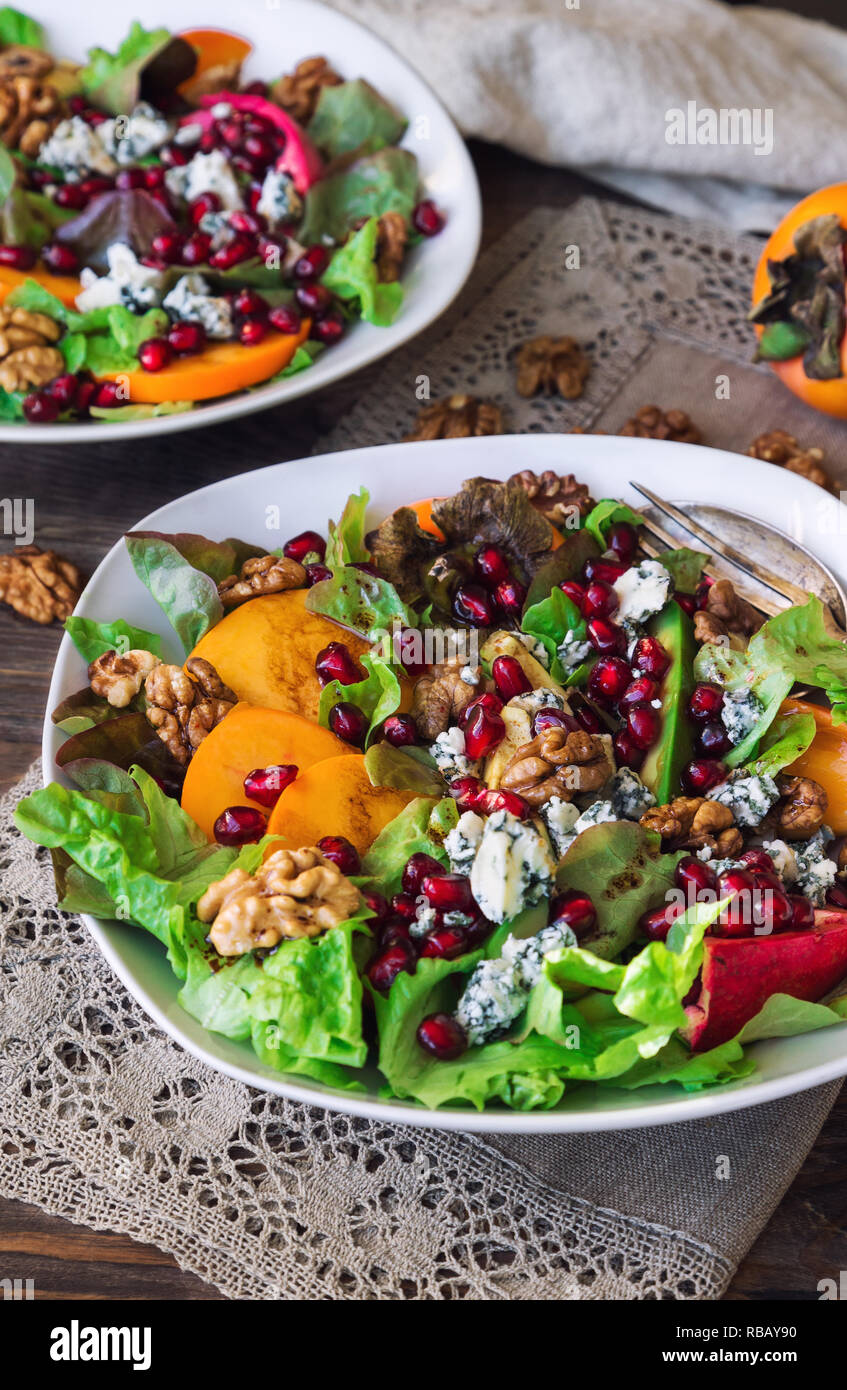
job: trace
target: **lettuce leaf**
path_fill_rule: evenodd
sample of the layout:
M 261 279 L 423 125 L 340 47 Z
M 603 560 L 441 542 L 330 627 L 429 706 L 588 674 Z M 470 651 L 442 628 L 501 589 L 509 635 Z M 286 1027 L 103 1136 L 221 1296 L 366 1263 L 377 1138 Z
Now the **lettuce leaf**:
M 147 338 L 159 336 L 167 328 L 168 320 L 165 310 L 154 308 L 141 315 L 134 314 L 125 306 L 117 305 L 81 313 L 68 308 L 51 292 L 34 280 L 27 279 L 10 293 L 7 300 L 10 306 L 47 314 L 63 324 L 67 330 L 59 344 L 69 371 L 78 371 L 84 368 L 101 375 L 133 370 L 138 366 L 137 349 Z
M 379 725 L 399 707 L 401 696 L 399 680 L 390 664 L 374 653 L 365 653 L 360 660 L 368 674 L 364 680 L 346 686 L 337 680 L 330 681 L 322 690 L 319 707 L 319 723 L 329 729 L 329 714 L 332 706 L 341 701 L 348 701 L 358 706 L 369 720 L 366 745 L 370 743 Z
M 391 147 L 355 159 L 337 172 L 322 178 L 310 187 L 306 196 L 304 214 L 298 235 L 304 246 L 327 238 L 340 245 L 354 225 L 364 218 L 377 218 L 387 211 L 399 211 L 408 221 L 417 200 L 418 170 L 416 157 L 407 150 Z
M 371 496 L 363 486 L 358 493 L 351 494 L 346 503 L 338 523 L 330 520 L 328 524 L 328 538 L 325 556 L 325 564 L 332 570 L 345 565 L 368 560 L 369 552 L 365 544 L 365 522 L 367 506 Z
M 357 569 L 350 565 L 340 565 L 333 573 L 331 578 L 319 582 L 309 589 L 306 598 L 306 609 L 321 614 L 359 633 L 371 642 L 378 642 L 386 633 L 390 634 L 395 622 L 405 627 L 417 627 L 417 617 L 413 609 L 404 603 L 393 584 L 382 578 Z
M 321 283 L 348 305 L 354 305 L 363 319 L 377 326 L 388 326 L 395 320 L 403 298 L 403 289 L 398 281 L 383 283 L 379 281 L 375 257 L 378 231 L 378 218 L 371 217 L 348 240 L 333 253 L 329 265 L 321 278 Z
M 134 421 L 186 413 L 195 408 L 195 401 L 183 401 L 161 402 L 157 404 L 136 404 L 113 407 L 91 407 L 89 412 L 92 418 L 119 424 L 130 423 Z
M 0 46 L 20 45 L 40 49 L 46 49 L 44 29 L 40 23 L 12 7 L 4 6 L 0 9 Z
M 373 743 L 365 755 L 365 767 L 372 785 L 415 792 L 419 796 L 444 796 L 446 789 L 444 780 L 433 758 L 426 749 L 414 746 L 406 747 L 395 747 L 384 741 Z
M 813 714 L 805 712 L 798 712 L 777 717 L 764 735 L 757 755 L 746 764 L 745 769 L 752 775 L 773 776 L 801 756 L 811 744 L 816 734 L 816 724 Z
M 129 532 L 124 538 L 135 572 L 159 604 L 182 642 L 186 652 L 190 652 L 204 634 L 223 617 L 223 609 L 216 586 L 225 578 L 238 571 L 244 560 L 266 553 L 259 548 L 233 538 L 218 542 L 194 533 Z
M 579 642 L 586 640 L 587 624 L 574 603 L 559 587 L 553 587 L 548 596 L 525 610 L 521 622 L 522 631 L 538 639 L 544 646 L 550 658 L 549 670 L 552 677 L 563 685 L 581 684 L 588 669 L 588 663 L 584 663 L 575 671 L 566 676 L 559 658 L 558 648 L 568 632 L 573 632 Z
M 585 518 L 583 526 L 593 537 L 602 550 L 606 550 L 606 534 L 616 522 L 625 521 L 637 528 L 641 523 L 641 517 L 628 506 L 614 499 L 602 499 L 596 503 L 593 509 Z
M 616 958 L 638 935 L 638 920 L 644 912 L 661 904 L 674 885 L 673 873 L 682 852 L 661 854 L 659 838 L 635 822 L 618 821 L 591 826 L 578 836 L 563 858 L 557 874 L 557 889 L 562 890 L 580 890 L 589 894 L 597 911 L 597 924 L 583 944 L 595 955 L 607 959 Z
M 312 140 L 330 160 L 353 151 L 365 154 L 399 142 L 408 124 L 407 119 L 364 79 L 358 79 L 322 88 L 315 112 L 307 128 Z
M 671 575 L 674 588 L 684 593 L 693 593 L 699 584 L 709 558 L 707 554 L 685 547 L 681 547 L 677 549 L 663 552 L 659 558 L 664 567 Z
M 114 650 L 121 654 L 131 649 L 141 649 L 146 650 L 161 658 L 163 654 L 162 641 L 158 635 L 133 626 L 121 618 L 107 623 L 71 615 L 64 623 L 65 630 L 70 636 L 77 650 L 86 662 L 90 663 L 108 651 Z
M 400 889 L 403 868 L 413 853 L 422 852 L 430 854 L 447 866 L 448 859 L 441 842 L 430 834 L 431 817 L 437 808 L 433 798 L 416 798 L 383 829 L 374 841 L 363 860 L 363 873 L 372 878 L 377 889 L 389 898 Z
M 137 21 L 133 21 L 128 34 L 113 55 L 97 45 L 88 51 L 88 63 L 80 73 L 83 90 L 92 103 L 114 115 L 132 111 L 141 93 L 142 75 L 156 62 L 165 81 L 161 84 L 166 90 L 192 75 L 197 64 L 196 53 L 185 40 L 174 38 L 165 27 L 148 31 Z

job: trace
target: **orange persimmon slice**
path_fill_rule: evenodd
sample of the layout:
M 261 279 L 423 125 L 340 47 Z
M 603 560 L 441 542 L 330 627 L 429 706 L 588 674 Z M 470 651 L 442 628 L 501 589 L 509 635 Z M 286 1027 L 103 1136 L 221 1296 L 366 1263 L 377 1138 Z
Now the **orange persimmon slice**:
M 0 267 L 0 302 L 12 291 L 29 280 L 33 280 L 57 297 L 66 307 L 74 308 L 77 295 L 82 292 L 82 284 L 76 277 L 55 275 L 43 270 L 18 271 L 9 267 Z
M 414 794 L 386 788 L 376 788 L 371 784 L 362 754 L 330 759 L 314 764 L 283 791 L 271 814 L 268 824 L 268 834 L 282 835 L 290 848 L 314 845 L 325 835 L 343 835 L 353 843 L 360 854 L 364 854 L 377 836 L 414 798 Z
M 253 45 L 246 39 L 229 31 L 214 29 L 197 29 L 182 32 L 175 36 L 184 40 L 194 49 L 197 55 L 197 65 L 192 75 L 177 87 L 178 92 L 189 92 L 200 76 L 217 68 L 225 68 L 232 65 L 241 65 L 253 49 Z
M 824 820 L 837 835 L 847 834 L 847 724 L 834 726 L 829 710 L 799 699 L 786 699 L 780 707 L 782 713 L 812 713 L 816 724 L 816 733 L 812 744 L 798 759 L 784 769 L 786 773 L 811 779 L 822 785 L 829 800 Z

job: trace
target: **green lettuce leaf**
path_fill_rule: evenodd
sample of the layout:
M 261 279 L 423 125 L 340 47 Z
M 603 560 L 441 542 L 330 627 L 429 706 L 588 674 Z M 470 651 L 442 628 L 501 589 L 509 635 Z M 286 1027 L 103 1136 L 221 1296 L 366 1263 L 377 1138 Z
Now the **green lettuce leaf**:
M 700 581 L 709 556 L 701 552 L 684 547 L 663 552 L 660 557 L 661 563 L 671 576 L 674 588 L 684 593 L 694 593 Z
M 577 641 L 586 640 L 587 624 L 575 604 L 560 588 L 554 587 L 546 598 L 526 609 L 521 620 L 522 631 L 538 639 L 544 646 L 550 658 L 549 670 L 552 677 L 563 685 L 580 684 L 589 664 L 584 663 L 567 677 L 564 672 L 558 653 L 558 648 L 569 631 L 575 633 Z
M 89 412 L 92 418 L 119 424 L 131 423 L 135 421 L 187 413 L 195 408 L 195 403 L 191 401 L 173 401 L 154 404 L 139 404 L 111 407 L 91 407 Z
M 167 327 L 168 319 L 164 310 L 154 308 L 141 315 L 134 314 L 125 306 L 117 305 L 81 313 L 67 307 L 51 292 L 34 280 L 27 279 L 7 296 L 9 306 L 47 314 L 63 324 L 67 330 L 59 344 L 69 371 L 78 371 L 84 368 L 101 375 L 130 371 L 138 367 L 137 349 L 147 338 L 160 336 Z
M 329 714 L 333 706 L 340 701 L 348 701 L 358 706 L 368 718 L 369 724 L 366 742 L 366 747 L 383 721 L 399 707 L 401 692 L 399 681 L 390 664 L 374 653 L 362 655 L 361 662 L 368 674 L 362 681 L 347 685 L 335 680 L 328 683 L 321 692 L 319 711 L 319 723 L 329 729 Z
M 847 994 L 842 994 L 826 1003 L 807 1002 L 786 994 L 775 994 L 768 998 L 760 1011 L 741 1030 L 734 1041 L 744 1044 L 767 1038 L 787 1037 L 818 1030 L 847 1020 Z
M 260 385 L 266 385 L 274 381 L 286 379 L 310 367 L 324 349 L 324 344 L 307 340 L 296 348 L 294 355 L 289 363 L 280 371 Z
M 204 634 L 222 618 L 223 610 L 216 587 L 225 578 L 238 571 L 244 560 L 266 553 L 259 548 L 233 538 L 217 542 L 195 533 L 178 533 L 171 535 L 155 532 L 130 532 L 124 538 L 135 572 L 162 608 L 181 640 L 186 652 L 190 652 Z
M 399 211 L 408 221 L 417 200 L 418 170 L 416 157 L 407 150 L 389 147 L 356 159 L 340 171 L 319 180 L 311 186 L 306 196 L 304 215 L 298 234 L 304 245 L 322 241 L 326 237 L 339 244 L 343 242 L 351 229 L 364 218 L 378 217 L 389 211 Z
M 131 649 L 141 649 L 146 650 L 161 658 L 163 654 L 162 641 L 158 635 L 135 627 L 121 618 L 110 622 L 101 622 L 76 616 L 72 616 L 65 621 L 64 626 L 79 653 L 88 664 L 108 651 L 114 650 L 121 654 Z
M 757 755 L 746 764 L 746 771 L 757 776 L 773 776 L 801 756 L 811 744 L 815 736 L 817 726 L 812 713 L 798 712 L 777 717 L 764 735 Z
M 24 419 L 23 402 L 28 392 L 7 392 L 4 388 L 0 388 L 0 420 L 5 422 Z
M 383 741 L 374 743 L 365 753 L 365 767 L 372 785 L 414 792 L 418 796 L 444 796 L 446 788 L 444 780 L 434 760 L 426 749 L 417 747 L 395 747 Z
M 368 560 L 369 552 L 365 544 L 365 522 L 367 506 L 371 496 L 363 486 L 358 493 L 351 494 L 346 503 L 338 523 L 330 520 L 328 524 L 328 537 L 325 558 L 326 565 L 333 570 L 341 566 Z
M 0 10 L 0 46 L 20 45 L 40 49 L 46 49 L 45 34 L 42 24 L 10 6 L 3 6 Z
M 343 564 L 335 569 L 330 579 L 323 580 L 308 589 L 305 607 L 359 633 L 371 642 L 378 642 L 392 632 L 395 622 L 404 627 L 417 627 L 417 618 L 414 610 L 404 603 L 393 584 L 382 578 Z
M 365 154 L 399 142 L 407 126 L 406 118 L 362 78 L 332 87 L 326 85 L 321 90 L 316 110 L 308 126 L 308 132 L 314 142 L 330 160 L 353 151 Z
M 558 890 L 581 890 L 591 897 L 597 912 L 597 924 L 583 944 L 596 956 L 608 959 L 617 958 L 638 934 L 638 920 L 644 912 L 660 905 L 674 885 L 673 873 L 682 852 L 661 854 L 659 838 L 635 822 L 619 821 L 588 827 L 566 852 L 557 873 Z
M 92 103 L 116 116 L 132 110 L 141 94 L 142 78 L 155 70 L 165 92 L 194 73 L 197 61 L 195 52 L 185 40 L 174 38 L 165 27 L 148 31 L 137 21 L 133 21 L 128 34 L 114 54 L 96 46 L 88 50 L 88 65 L 79 73 L 83 90 Z
M 372 217 L 341 246 L 333 254 L 329 264 L 321 279 L 321 283 L 348 305 L 354 305 L 363 319 L 378 326 L 388 326 L 395 320 L 403 298 L 403 290 L 399 282 L 383 283 L 379 281 L 375 257 L 378 231 L 378 218 Z
M 593 537 L 602 550 L 606 550 L 606 534 L 616 522 L 626 521 L 637 528 L 641 523 L 641 517 L 628 506 L 614 499 L 604 499 L 597 502 L 584 521 L 584 527 Z
M 400 891 L 403 868 L 413 853 L 422 852 L 430 854 L 446 865 L 448 860 L 441 841 L 430 833 L 430 819 L 436 808 L 433 798 L 416 798 L 383 829 L 374 841 L 363 860 L 363 873 L 374 880 L 374 886 L 388 898 Z

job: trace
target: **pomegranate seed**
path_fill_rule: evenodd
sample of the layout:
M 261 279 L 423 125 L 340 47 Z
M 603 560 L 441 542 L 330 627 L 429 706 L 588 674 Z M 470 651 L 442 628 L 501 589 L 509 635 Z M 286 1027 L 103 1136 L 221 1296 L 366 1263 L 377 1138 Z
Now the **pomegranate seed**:
M 328 717 L 330 730 L 343 740 L 358 747 L 363 747 L 367 733 L 368 723 L 362 710 L 351 702 L 337 702 L 330 710 Z
M 464 875 L 440 871 L 437 875 L 427 875 L 422 882 L 422 891 L 432 906 L 443 911 L 474 912 L 476 907 L 471 891 L 469 878 Z
M 189 204 L 188 211 L 189 219 L 194 226 L 198 226 L 202 218 L 208 214 L 220 211 L 221 203 L 219 196 L 210 190 L 201 194 Z
M 30 246 L 5 244 L 0 246 L 0 266 L 5 266 L 14 269 L 24 271 L 31 269 L 35 265 L 36 257 L 36 251 Z
M 585 600 L 586 590 L 584 586 L 576 581 L 570 580 L 560 582 L 559 587 L 561 590 L 576 606 L 581 611 Z
M 98 384 L 92 380 L 83 379 L 78 381 L 74 404 L 76 411 L 82 414 L 86 414 L 98 390 Z
M 151 256 L 143 256 L 140 263 L 148 267 L 164 273 L 169 267 L 168 262 L 159 257 Z
M 417 916 L 417 902 L 415 896 L 405 891 L 392 896 L 391 904 L 392 912 L 408 922 L 415 921 Z
M 242 94 L 267 98 L 269 90 L 267 84 L 260 80 L 254 80 L 241 89 Z
M 187 238 L 181 250 L 180 263 L 184 265 L 192 266 L 206 263 L 211 253 L 211 238 L 208 234 L 201 232 L 196 232 Z
M 266 166 L 274 160 L 277 152 L 272 142 L 263 135 L 251 134 L 244 139 L 243 147 L 246 154 L 260 166 Z
M 465 746 L 467 756 L 474 760 L 483 758 L 501 743 L 506 733 L 505 723 L 499 714 L 479 705 L 465 725 Z
M 90 127 L 95 128 L 106 121 L 107 117 L 105 113 L 88 106 L 82 113 L 83 118 Z
M 214 839 L 221 845 L 235 846 L 255 842 L 262 838 L 266 829 L 266 816 L 254 807 L 240 806 L 232 806 L 225 809 L 215 820 L 213 830 Z
M 78 382 L 76 376 L 70 373 L 64 373 L 51 380 L 44 389 L 58 404 L 60 411 L 70 409 L 76 400 Z
M 738 857 L 740 862 L 744 864 L 750 872 L 757 871 L 765 873 L 773 873 L 775 868 L 773 859 L 765 850 L 753 848 L 745 851 Z
M 483 546 L 476 553 L 474 557 L 474 569 L 477 576 L 482 583 L 492 588 L 511 578 L 508 564 L 501 551 L 493 546 Z
M 509 579 L 498 584 L 494 591 L 494 598 L 499 608 L 509 617 L 517 620 L 522 613 L 527 594 L 527 588 L 514 579 Z
M 205 330 L 201 324 L 190 322 L 177 322 L 172 325 L 168 333 L 168 341 L 173 351 L 178 355 L 189 355 L 201 351 L 205 345 L 206 339 Z
M 343 874 L 349 877 L 359 874 L 361 870 L 361 863 L 359 854 L 356 848 L 345 836 L 325 836 L 317 841 L 317 847 L 329 861 L 335 864 Z
M 519 794 L 499 789 L 482 789 L 479 793 L 472 808 L 482 814 L 491 815 L 499 811 L 504 811 L 518 819 L 523 820 L 530 818 L 533 813 L 529 803 Z
M 242 344 L 248 346 L 254 346 L 261 342 L 267 335 L 267 325 L 262 319 L 245 319 L 239 327 L 239 338 Z
M 288 247 L 288 240 L 284 237 L 259 236 L 259 253 L 266 266 L 281 266 L 285 258 Z M 255 184 L 256 193 L 255 200 L 253 196 L 253 189 L 250 190 L 250 205 L 254 212 L 262 198 L 262 184 Z
M 476 709 L 483 708 L 498 715 L 502 709 L 503 701 L 499 695 L 492 692 L 484 692 L 472 699 L 459 716 L 458 723 L 463 730 Z
M 794 917 L 794 909 L 788 895 L 783 890 L 781 885 L 775 886 L 769 884 L 764 890 L 754 895 L 754 926 L 762 935 L 783 932 L 792 928 Z
M 256 254 L 255 244 L 242 236 L 238 236 L 226 245 L 211 253 L 208 258 L 208 264 L 212 269 L 221 270 L 227 270 Z
M 636 771 L 642 765 L 645 754 L 644 750 L 637 745 L 628 730 L 623 729 L 613 734 L 613 746 L 617 767 L 625 766 Z
M 597 558 L 590 558 L 583 567 L 584 576 L 586 581 L 598 580 L 613 586 L 629 566 Z
M 225 145 L 232 149 L 236 149 L 240 147 L 244 132 L 241 112 L 233 112 L 230 116 L 216 124 L 220 136 Z
M 411 715 L 405 714 L 396 714 L 387 717 L 383 725 L 383 736 L 387 742 L 396 747 L 410 746 L 418 744 L 418 734 L 415 722 Z
M 414 898 L 422 892 L 424 880 L 428 878 L 444 875 L 446 871 L 442 864 L 432 856 L 423 852 L 415 852 L 409 859 L 403 869 L 401 882 L 404 893 Z
M 703 725 L 699 733 L 698 742 L 700 750 L 709 757 L 720 757 L 727 752 L 732 746 L 726 730 L 723 724 L 715 721 Z
M 498 693 L 504 701 L 532 690 L 532 685 L 525 674 L 517 658 L 507 656 L 495 657 L 492 667 L 492 673 Z
M 724 699 L 723 693 L 717 686 L 702 683 L 696 685 L 689 699 L 688 708 L 688 713 L 693 720 L 704 723 L 711 722 L 719 718 Z
M 248 318 L 263 318 L 267 317 L 269 307 L 266 300 L 254 290 L 248 287 L 244 287 L 237 294 L 232 305 L 238 314 Z
M 124 403 L 123 395 L 117 382 L 107 381 L 99 384 L 89 402 L 99 408 L 110 408 L 118 406 Z
M 683 905 L 678 902 L 672 902 L 643 914 L 639 921 L 639 927 L 642 933 L 652 941 L 665 941 L 674 921 L 684 910 Z
M 587 732 L 595 734 L 603 732 L 605 727 L 600 717 L 581 695 L 573 693 L 569 696 L 573 713 L 578 722 L 579 726 Z
M 264 219 L 252 212 L 238 210 L 231 213 L 229 217 L 229 224 L 235 232 L 257 237 L 262 233 L 264 226 Z
M 388 919 L 390 909 L 386 898 L 376 890 L 370 889 L 362 889 L 362 896 L 366 906 L 374 913 L 372 920 L 377 927 L 383 925 Z
M 663 646 L 655 637 L 648 636 L 639 640 L 636 644 L 633 656 L 633 666 L 645 674 L 658 681 L 662 680 L 671 664 L 671 658 Z
M 782 883 L 778 875 L 775 871 L 764 871 L 760 869 L 750 869 L 756 887 L 763 889 L 782 889 Z
M 479 779 L 471 776 L 465 776 L 454 779 L 449 785 L 450 795 L 454 798 L 460 811 L 476 810 L 483 796 L 487 795 L 486 789 Z
M 68 104 L 71 115 L 81 115 L 86 108 L 86 102 L 84 97 L 80 95 L 75 95 L 69 98 Z
M 351 685 L 364 679 L 363 673 L 357 666 L 349 649 L 342 642 L 334 641 L 320 651 L 315 658 L 315 670 L 322 687 L 335 680 L 344 685 Z
M 198 142 L 200 151 L 207 154 L 220 147 L 221 141 L 219 131 L 215 127 L 205 130 L 201 135 Z
M 327 268 L 329 261 L 329 253 L 324 246 L 316 244 L 307 248 L 294 264 L 293 273 L 295 279 L 302 281 L 309 281 L 317 279 Z
M 640 676 L 629 684 L 617 703 L 623 714 L 627 708 L 638 704 L 649 703 L 658 697 L 659 686 L 647 676 Z
M 834 884 L 828 890 L 826 896 L 826 901 L 829 906 L 843 910 L 847 910 L 847 889 L 843 886 L 839 884 Z
M 448 1061 L 456 1059 L 467 1049 L 468 1043 L 467 1036 L 458 1021 L 445 1013 L 435 1013 L 424 1018 L 418 1027 L 416 1035 L 417 1041 L 422 1050 L 429 1053 L 438 1061 Z
M 622 657 L 614 656 L 603 656 L 594 663 L 588 678 L 588 691 L 591 697 L 599 703 L 613 704 L 621 699 L 631 682 L 630 668 Z
M 313 319 L 317 319 L 329 311 L 332 303 L 332 297 L 326 287 L 317 283 L 307 283 L 296 286 L 295 297 L 300 308 Z
M 626 638 L 623 629 L 618 625 L 605 618 L 596 617 L 589 620 L 587 627 L 587 633 L 588 639 L 594 648 L 602 654 L 623 654 L 626 649 Z
M 532 733 L 533 737 L 551 728 L 560 728 L 568 732 L 575 732 L 581 727 L 576 717 L 566 712 L 551 708 L 539 710 L 535 715 L 532 722 Z
M 295 334 L 299 331 L 301 324 L 301 319 L 300 315 L 294 306 L 284 304 L 273 307 L 268 313 L 268 321 L 275 330 L 284 334 Z
M 25 397 L 22 407 L 26 419 L 32 424 L 46 424 L 54 422 L 58 418 L 60 411 L 59 403 L 46 391 L 39 391 Z
M 332 577 L 332 571 L 324 565 L 319 563 L 312 563 L 305 566 L 308 587 L 312 587 L 315 584 Z
M 60 207 L 76 211 L 80 210 L 86 205 L 88 198 L 79 184 L 66 184 L 57 188 L 53 196 L 53 201 Z
M 646 750 L 653 746 L 657 741 L 661 732 L 662 722 L 659 712 L 653 709 L 648 705 L 633 706 L 628 710 L 626 720 L 626 727 L 630 737 L 637 747 Z
M 186 165 L 189 161 L 190 156 L 187 151 L 178 145 L 169 144 L 162 147 L 159 152 L 159 157 L 165 167 L 178 167 Z
M 368 978 L 374 989 L 383 994 L 387 994 L 397 975 L 403 971 L 414 973 L 415 957 L 411 946 L 398 941 L 380 954 L 373 960 L 367 970 Z
M 549 908 L 548 923 L 562 923 L 571 927 L 578 939 L 587 935 L 595 926 L 597 918 L 596 909 L 590 897 L 585 893 L 578 890 L 569 890 L 553 897 Z
M 590 583 L 585 591 L 582 606 L 582 611 L 585 617 L 610 617 L 619 608 L 619 601 L 615 590 L 608 584 L 600 580 L 595 580 Z
M 302 563 L 307 554 L 316 553 L 323 559 L 326 549 L 326 541 L 316 532 L 312 530 L 306 530 L 289 539 L 283 547 L 283 555 Z
M 145 167 L 144 174 L 144 184 L 145 188 L 152 191 L 164 186 L 165 172 L 164 166 L 160 165 Z
M 115 187 L 121 191 L 128 191 L 143 188 L 145 184 L 144 174 L 141 169 L 125 169 L 120 171 L 116 174 L 115 181 Z
M 46 245 L 42 248 L 41 255 L 42 261 L 51 273 L 59 275 L 75 275 L 79 268 L 79 259 L 70 247 L 55 242 Z
M 453 600 L 453 611 L 457 618 L 462 622 L 472 626 L 482 627 L 493 626 L 495 619 L 495 610 L 492 596 L 481 586 L 473 584 L 457 586 Z
M 721 937 L 751 935 L 754 922 L 754 904 L 753 897 L 755 884 L 751 875 L 745 871 L 732 869 L 719 876 L 716 886 L 716 892 L 719 899 L 731 894 L 731 900 L 723 910 L 719 918 L 710 928 L 710 932 Z
M 410 934 L 410 923 L 398 917 L 388 917 L 390 919 L 379 928 L 378 939 L 380 949 L 384 950 L 397 945 L 408 949 L 412 955 L 416 954 L 417 947 Z
M 321 317 L 314 323 L 311 332 L 314 337 L 326 346 L 331 346 L 338 342 L 343 335 L 346 327 L 345 320 L 338 311 L 332 310 Z
M 437 235 L 443 228 L 446 220 L 432 200 L 426 199 L 417 204 L 412 213 L 412 223 L 416 230 L 423 236 L 430 237 Z
M 792 915 L 791 930 L 804 930 L 814 926 L 815 918 L 815 912 L 813 904 L 806 898 L 798 894 L 790 894 L 789 899 L 792 909 Z
M 700 892 L 715 891 L 716 879 L 714 872 L 707 863 L 693 856 L 687 856 L 678 862 L 674 871 L 675 884 L 689 895 L 693 892 L 695 898 Z
M 273 807 L 284 789 L 296 779 L 300 769 L 295 765 L 272 765 L 252 770 L 245 778 L 243 784 L 244 792 L 248 799 L 258 801 L 264 806 Z
M 676 602 L 689 617 L 693 618 L 697 610 L 697 601 L 694 594 L 678 591 L 673 595 Z
M 463 932 L 455 928 L 444 928 L 433 933 L 427 937 L 421 953 L 422 957 L 433 958 L 452 959 L 464 953 L 467 949 L 467 941 Z
M 682 774 L 682 779 L 685 789 L 694 795 L 703 795 L 726 779 L 727 771 L 723 763 L 718 760 L 710 759 L 695 759 L 687 765 Z
M 48 184 L 55 182 L 55 176 L 45 169 L 33 168 L 29 168 L 28 175 L 30 186 L 36 190 L 41 190 Z
M 142 342 L 138 349 L 138 358 L 144 370 L 148 372 L 157 372 L 169 364 L 172 358 L 172 350 L 167 338 L 152 338 Z
M 628 522 L 622 521 L 612 524 L 606 537 L 607 548 L 615 553 L 620 563 L 628 566 L 632 563 L 638 544 L 638 535 L 634 527 Z
M 151 253 L 156 257 L 169 264 L 177 264 L 181 259 L 185 244 L 185 238 L 177 231 L 165 231 L 153 237 L 150 245 Z
M 695 593 L 695 597 L 698 609 L 705 608 L 708 598 L 709 590 L 715 581 L 707 575 L 700 582 Z

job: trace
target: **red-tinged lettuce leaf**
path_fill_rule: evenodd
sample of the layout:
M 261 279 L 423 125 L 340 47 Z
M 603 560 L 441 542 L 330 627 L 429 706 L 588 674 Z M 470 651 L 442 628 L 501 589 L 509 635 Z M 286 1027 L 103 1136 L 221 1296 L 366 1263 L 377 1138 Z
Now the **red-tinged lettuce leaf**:
M 126 771 L 135 764 L 142 767 L 172 796 L 179 797 L 184 776 L 184 770 L 153 731 L 145 715 L 140 712 L 122 713 L 117 717 L 95 725 L 71 736 L 56 753 L 56 765 L 62 769 L 79 759 L 94 760 L 100 763 L 108 763 Z
M 62 700 L 51 714 L 51 720 L 61 731 L 69 735 L 74 735 L 101 723 L 124 716 L 128 713 L 143 712 L 143 695 L 136 696 L 129 706 L 122 708 L 117 708 L 109 704 L 105 698 L 95 695 L 89 685 Z
M 308 126 L 308 134 L 326 157 L 332 159 L 351 151 L 370 152 L 398 143 L 408 124 L 407 119 L 363 78 L 321 88 L 316 110 Z
M 162 233 L 175 230 L 176 224 L 162 206 L 144 189 L 107 191 L 93 198 L 82 212 L 63 224 L 56 233 L 56 238 L 75 252 L 81 263 L 91 267 L 102 275 L 108 272 L 107 248 L 117 242 L 129 245 L 138 257 L 148 255 L 154 237 Z
M 536 604 L 548 598 L 552 590 L 564 581 L 575 579 L 579 576 L 587 560 L 599 557 L 601 549 L 593 535 L 584 528 L 577 531 L 565 531 L 563 541 L 537 569 L 530 583 L 525 604 L 525 612 Z
M 364 218 L 378 217 L 389 211 L 399 211 L 408 221 L 417 200 L 418 170 L 416 157 L 407 150 L 389 147 L 353 160 L 345 169 L 320 179 L 309 189 L 306 197 L 304 215 L 297 237 L 305 244 L 321 241 L 326 236 L 340 245 L 351 229 Z

